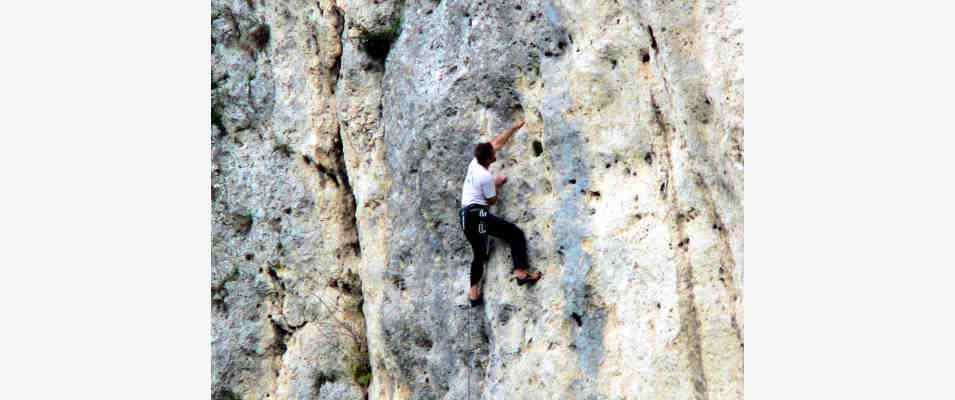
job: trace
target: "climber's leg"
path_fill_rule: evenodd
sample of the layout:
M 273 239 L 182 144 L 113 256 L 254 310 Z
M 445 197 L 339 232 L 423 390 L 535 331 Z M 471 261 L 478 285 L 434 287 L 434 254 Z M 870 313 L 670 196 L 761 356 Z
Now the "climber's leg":
M 525 270 L 529 267 L 527 256 L 527 249 L 526 238 L 522 230 L 515 225 L 489 213 L 486 219 L 489 234 L 502 239 L 510 245 L 514 271 Z
M 469 238 L 473 252 L 473 256 L 470 273 L 470 283 L 472 287 L 477 287 L 481 280 L 483 272 L 483 266 L 487 259 L 486 243 L 486 239 L 480 238 L 480 235 L 471 235 Z
M 522 230 L 512 223 L 508 222 L 493 215 L 489 214 L 486 219 L 489 234 L 504 240 L 510 245 L 513 264 L 513 272 L 517 280 L 518 285 L 528 284 L 532 285 L 538 281 L 542 276 L 541 272 L 537 271 L 533 274 L 528 272 L 529 265 L 527 255 L 527 249 L 526 238 Z
M 461 211 L 461 225 L 464 231 L 466 237 L 471 246 L 473 254 L 470 273 L 470 285 L 469 298 L 473 300 L 479 297 L 480 292 L 479 285 L 483 274 L 484 264 L 487 260 L 488 254 L 486 227 L 480 216 L 481 210 L 473 209 L 469 209 Z

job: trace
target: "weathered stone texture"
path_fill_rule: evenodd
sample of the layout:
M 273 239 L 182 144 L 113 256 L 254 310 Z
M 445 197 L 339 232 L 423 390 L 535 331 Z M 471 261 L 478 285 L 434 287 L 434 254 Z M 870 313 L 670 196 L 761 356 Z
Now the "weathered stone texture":
M 495 399 L 735 399 L 743 397 L 743 41 L 741 5 L 734 1 L 580 1 L 348 0 L 296 1 L 214 0 L 212 6 L 212 127 L 213 221 L 212 330 L 213 398 L 436 399 L 486 398 Z M 510 177 L 493 212 L 519 225 L 527 235 L 532 266 L 544 272 L 544 279 L 529 291 L 510 280 L 510 250 L 497 241 L 487 267 L 485 307 L 464 309 L 471 251 L 456 221 L 461 183 L 474 143 L 488 140 L 520 117 L 528 122 L 499 154 L 491 172 Z M 386 33 L 400 19 L 400 32 L 383 58 L 370 49 L 369 34 Z

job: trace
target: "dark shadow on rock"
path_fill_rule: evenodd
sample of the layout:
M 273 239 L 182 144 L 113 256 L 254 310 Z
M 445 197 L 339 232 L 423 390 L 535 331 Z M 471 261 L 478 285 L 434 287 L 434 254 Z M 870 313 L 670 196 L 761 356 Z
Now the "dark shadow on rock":
M 562 255 L 563 280 L 561 284 L 565 301 L 564 315 L 576 325 L 573 335 L 573 344 L 577 353 L 578 367 L 582 371 L 583 380 L 590 381 L 596 380 L 598 369 L 604 355 L 603 339 L 606 322 L 606 313 L 602 305 L 595 302 L 587 278 L 594 261 L 591 255 L 585 252 L 582 245 L 583 240 L 590 235 L 591 215 L 585 210 L 587 191 L 590 180 L 590 167 L 584 153 L 586 147 L 582 132 L 574 125 L 564 120 L 562 110 L 570 104 L 559 99 L 544 106 L 542 112 L 545 127 L 550 131 L 546 133 L 548 153 L 555 171 L 553 185 L 558 194 L 560 206 L 555 210 L 553 232 L 555 253 Z M 578 398 L 587 398 L 597 385 L 593 382 L 580 383 L 571 385 Z

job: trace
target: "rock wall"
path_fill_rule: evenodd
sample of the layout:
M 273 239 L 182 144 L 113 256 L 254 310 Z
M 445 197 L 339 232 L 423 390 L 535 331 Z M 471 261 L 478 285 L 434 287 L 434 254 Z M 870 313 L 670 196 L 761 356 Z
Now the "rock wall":
M 212 5 L 212 397 L 219 399 L 536 399 L 741 398 L 743 381 L 743 58 L 741 5 L 734 1 L 585 1 L 343 0 L 299 1 L 213 0 Z M 510 276 L 510 253 L 502 242 L 495 243 L 487 270 L 484 307 L 465 308 L 471 251 L 457 224 L 460 189 L 474 143 L 486 141 L 521 117 L 528 122 L 499 154 L 491 172 L 510 177 L 492 211 L 522 228 L 528 238 L 531 264 L 545 275 L 532 289 L 518 287 Z

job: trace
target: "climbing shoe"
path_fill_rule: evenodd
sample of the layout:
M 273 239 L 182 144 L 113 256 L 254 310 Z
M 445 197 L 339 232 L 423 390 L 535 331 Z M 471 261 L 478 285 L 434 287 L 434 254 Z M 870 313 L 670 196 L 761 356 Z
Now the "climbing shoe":
M 541 279 L 542 275 L 541 271 L 536 271 L 533 273 L 527 273 L 527 275 L 524 279 L 516 278 L 518 286 L 528 285 L 528 287 L 532 286 Z
M 469 300 L 471 307 L 476 307 L 484 304 L 483 295 L 482 296 L 475 300 L 469 299 Z

